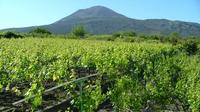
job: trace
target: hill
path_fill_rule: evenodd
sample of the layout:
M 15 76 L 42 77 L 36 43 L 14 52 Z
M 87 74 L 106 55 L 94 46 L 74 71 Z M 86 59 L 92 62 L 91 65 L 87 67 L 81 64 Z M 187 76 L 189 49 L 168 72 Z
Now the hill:
M 40 27 L 45 28 L 54 33 L 58 34 L 62 34 L 66 33 L 70 31 L 74 25 L 80 25 L 80 24 L 84 26 L 88 32 L 95 34 L 109 34 L 114 32 L 127 30 L 131 30 L 135 31 L 139 33 L 150 34 L 162 34 L 167 35 L 173 32 L 178 32 L 180 35 L 185 36 L 200 36 L 200 24 L 196 23 L 187 22 L 179 21 L 172 21 L 165 19 L 156 19 L 138 20 L 130 18 L 129 18 L 110 9 L 102 6 L 96 6 L 89 8 L 85 9 L 81 9 L 72 14 L 57 21 L 53 23 L 48 25 L 38 26 L 19 28 L 13 28 L 1 30 L 2 31 L 9 31 L 24 32 L 28 32 L 34 28 L 36 27 Z

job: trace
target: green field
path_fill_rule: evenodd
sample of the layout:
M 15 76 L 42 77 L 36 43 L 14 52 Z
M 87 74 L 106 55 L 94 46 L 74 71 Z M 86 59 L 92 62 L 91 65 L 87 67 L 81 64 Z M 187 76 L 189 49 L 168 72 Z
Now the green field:
M 24 111 L 24 109 L 38 110 L 50 105 L 48 102 L 44 92 L 45 90 L 60 84 L 78 79 L 78 78 L 93 74 L 99 74 L 92 79 L 85 80 L 79 83 L 73 83 L 65 86 L 58 90 L 61 94 L 54 92 L 52 96 L 59 101 L 67 96 L 73 97 L 69 107 L 65 107 L 68 111 L 75 109 L 79 111 L 83 110 L 86 112 L 97 111 L 103 108 L 105 109 L 105 105 L 111 105 L 110 108 L 117 111 L 127 110 L 140 111 L 146 108 L 153 110 L 167 110 L 167 106 L 172 104 L 183 108 L 179 110 L 198 112 L 200 108 L 200 61 L 199 52 L 195 55 L 189 55 L 181 50 L 179 45 L 174 46 L 168 43 L 148 42 L 115 42 L 79 39 L 49 38 L 21 38 L 17 39 L 0 39 L 0 99 L 0 103 L 4 104 L 9 107 L 11 103 L 24 98 L 29 99 L 18 107 L 19 111 Z M 7 94 L 13 94 L 13 101 L 9 102 L 4 95 Z

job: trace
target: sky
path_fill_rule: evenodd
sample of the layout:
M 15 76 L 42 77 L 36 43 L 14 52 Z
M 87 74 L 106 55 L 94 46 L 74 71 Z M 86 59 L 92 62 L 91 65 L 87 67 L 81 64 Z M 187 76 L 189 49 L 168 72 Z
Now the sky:
M 0 29 L 18 27 L 22 27 L 40 25 L 50 24 L 58 20 L 71 14 L 79 9 L 87 8 L 98 5 L 107 7 L 119 13 L 131 18 L 138 19 L 166 19 L 200 23 L 200 0 L 0 0 Z

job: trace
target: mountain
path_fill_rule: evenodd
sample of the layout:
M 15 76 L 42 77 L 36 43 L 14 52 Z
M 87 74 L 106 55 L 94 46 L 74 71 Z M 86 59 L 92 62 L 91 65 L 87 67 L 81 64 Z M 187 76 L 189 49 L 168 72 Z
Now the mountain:
M 119 31 L 131 30 L 135 31 L 139 33 L 150 34 L 162 34 L 167 35 L 173 32 L 178 32 L 180 35 L 185 36 L 200 36 L 200 24 L 196 23 L 177 21 L 172 21 L 164 19 L 154 19 L 138 20 L 130 18 L 129 18 L 110 9 L 102 6 L 96 6 L 89 8 L 85 9 L 81 9 L 70 15 L 61 19 L 61 20 L 57 21 L 54 23 L 48 25 L 38 26 L 19 28 L 15 28 L 5 29 L 1 31 L 11 31 L 24 32 L 28 32 L 32 30 L 32 29 L 36 27 L 40 27 L 45 28 L 54 33 L 59 34 L 64 34 L 68 32 L 72 29 L 73 26 L 78 25 L 83 25 L 86 29 L 89 32 L 95 34 L 108 34 Z

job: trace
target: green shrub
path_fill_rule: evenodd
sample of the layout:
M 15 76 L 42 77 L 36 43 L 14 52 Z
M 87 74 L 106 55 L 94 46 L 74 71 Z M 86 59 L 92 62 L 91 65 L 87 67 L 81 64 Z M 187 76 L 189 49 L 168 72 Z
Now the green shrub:
M 112 34 L 112 36 L 117 38 L 122 36 L 121 32 L 116 32 Z
M 30 33 L 43 34 L 49 34 L 47 35 L 53 34 L 51 32 L 46 29 L 40 28 L 35 28 L 37 29 L 33 29 Z
M 122 33 L 124 34 L 122 35 L 127 36 L 134 37 L 138 35 L 134 32 L 132 31 L 126 31 Z
M 114 37 L 107 37 L 107 39 L 105 40 L 110 41 L 115 41 L 116 38 Z
M 115 110 L 120 111 L 128 109 L 133 110 L 135 110 L 140 111 L 138 110 L 142 107 L 143 99 L 143 94 L 144 92 L 142 86 L 135 80 L 131 79 L 131 77 L 125 76 L 124 76 L 117 80 L 117 81 L 114 87 L 108 94 L 110 97 L 112 103 L 115 109 Z
M 117 32 L 113 33 L 113 35 L 112 36 L 117 38 L 121 37 L 119 38 L 129 37 L 133 37 L 137 36 L 135 32 L 131 31 L 124 31 L 122 32 Z
M 172 32 L 168 38 L 168 41 L 173 45 L 178 45 L 176 44 L 180 41 L 180 37 L 178 33 L 177 32 L 173 32 L 173 34 Z
M 2 36 L 5 38 L 22 38 L 23 36 L 16 34 L 12 32 L 7 32 Z
M 196 41 L 193 41 L 192 40 L 184 42 L 182 46 L 182 50 L 186 52 L 188 56 L 189 55 L 193 55 L 197 53 L 198 49 L 198 45 Z

